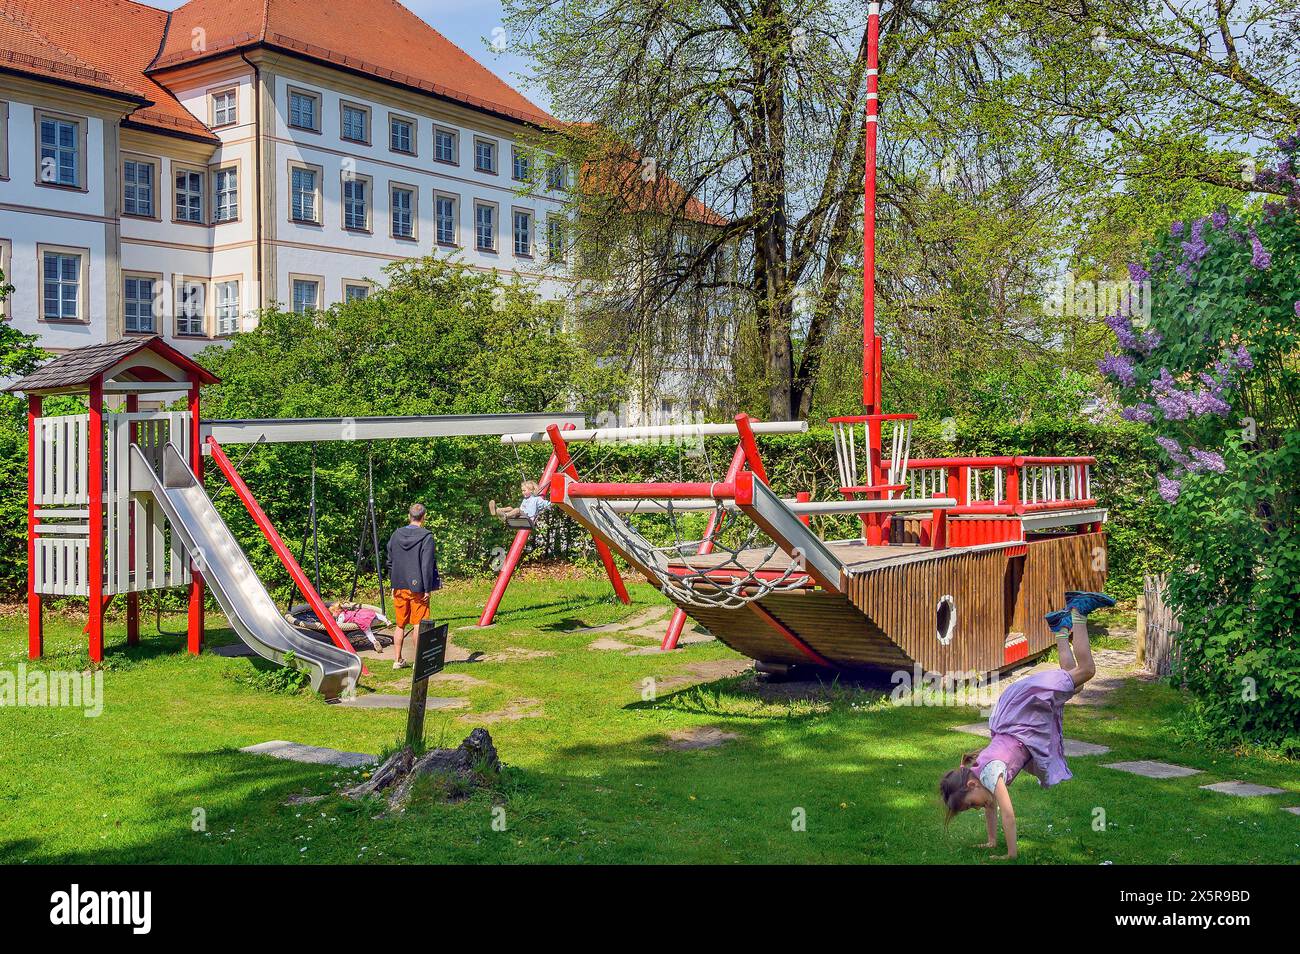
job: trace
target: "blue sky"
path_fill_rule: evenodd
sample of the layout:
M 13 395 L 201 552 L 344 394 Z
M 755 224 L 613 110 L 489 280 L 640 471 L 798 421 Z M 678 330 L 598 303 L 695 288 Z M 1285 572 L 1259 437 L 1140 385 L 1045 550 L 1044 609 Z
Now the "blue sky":
M 497 53 L 489 46 L 495 36 L 509 38 L 493 30 L 504 30 L 500 0 L 402 0 L 407 7 L 472 56 L 544 109 L 548 107 L 545 96 L 539 91 L 528 87 L 519 77 L 531 73 L 530 63 L 510 50 L 508 41 L 504 52 Z M 182 5 L 185 0 L 145 0 L 153 5 L 165 9 L 174 9 Z

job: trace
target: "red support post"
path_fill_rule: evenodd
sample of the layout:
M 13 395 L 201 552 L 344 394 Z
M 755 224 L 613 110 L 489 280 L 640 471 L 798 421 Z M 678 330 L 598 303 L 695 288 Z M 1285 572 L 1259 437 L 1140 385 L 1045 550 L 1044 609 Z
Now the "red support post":
M 104 510 L 103 501 L 104 479 L 103 381 L 101 377 L 90 385 L 88 403 L 89 418 L 86 457 L 88 497 L 88 559 L 87 564 L 89 657 L 94 662 L 102 662 L 104 637 L 103 625 L 105 604 L 103 591 L 104 555 Z
M 807 491 L 800 491 L 796 493 L 796 502 L 803 503 L 811 502 L 811 493 Z M 811 515 L 805 514 L 798 517 L 805 526 L 812 527 Z
M 493 622 L 497 611 L 517 567 L 523 556 L 527 542 L 531 534 L 531 529 L 521 528 L 516 533 L 495 582 L 491 593 L 477 624 L 480 627 L 490 626 Z M 540 492 L 549 493 L 548 488 L 558 466 L 558 458 L 553 451 L 538 482 Z M 572 430 L 576 426 L 572 424 L 564 424 L 564 430 Z
M 205 621 L 204 605 L 205 589 L 203 578 L 197 567 L 191 561 L 191 581 L 189 589 L 187 632 L 188 651 L 195 655 L 200 654 L 202 650 Z M 203 461 L 201 441 L 200 384 L 195 376 L 191 376 L 188 402 L 190 435 L 190 466 L 195 476 L 201 483 L 203 479 Z
M 620 601 L 629 605 L 631 600 L 625 584 L 619 572 L 612 553 L 604 542 L 598 539 L 592 539 L 608 577 Z M 575 481 L 580 479 L 571 458 L 559 427 L 554 424 L 547 426 L 547 432 L 552 444 L 557 463 L 557 471 L 565 474 Z
M 27 416 L 28 432 L 27 529 L 27 558 L 28 562 L 27 595 L 29 658 L 34 660 L 41 657 L 43 650 L 43 607 L 41 594 L 37 592 L 36 566 L 37 538 L 38 522 L 35 503 L 37 490 L 35 482 L 36 456 L 36 423 L 42 413 L 42 396 L 30 395 L 28 399 L 28 412 Z
M 875 331 L 875 239 L 878 87 L 879 4 L 873 1 L 869 6 L 867 26 L 867 58 L 866 101 L 864 123 L 865 166 L 864 179 L 864 254 L 863 277 L 864 294 L 863 309 L 863 401 L 868 413 L 880 413 L 879 396 L 880 391 L 877 337 Z
M 940 508 L 932 511 L 932 515 L 930 523 L 930 544 L 933 549 L 940 550 L 947 549 L 947 519 L 946 510 Z M 937 492 L 931 496 L 937 497 L 942 496 Z

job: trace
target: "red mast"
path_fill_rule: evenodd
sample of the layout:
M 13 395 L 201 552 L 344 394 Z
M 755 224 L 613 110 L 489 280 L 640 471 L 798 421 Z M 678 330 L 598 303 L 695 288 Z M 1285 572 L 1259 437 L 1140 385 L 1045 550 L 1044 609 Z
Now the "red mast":
M 867 97 L 864 124 L 865 154 L 864 192 L 864 257 L 863 399 L 867 414 L 881 414 L 881 342 L 875 331 L 875 236 L 878 86 L 879 2 L 870 2 L 867 26 Z

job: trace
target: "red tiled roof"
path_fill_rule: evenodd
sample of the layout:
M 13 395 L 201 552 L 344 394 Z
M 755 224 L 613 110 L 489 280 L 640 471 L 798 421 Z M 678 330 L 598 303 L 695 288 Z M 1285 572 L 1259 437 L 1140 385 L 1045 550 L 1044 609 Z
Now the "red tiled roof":
M 626 144 L 609 141 L 597 145 L 593 155 L 584 162 L 579 178 L 581 190 L 588 195 L 617 200 L 626 212 L 652 211 L 672 215 L 679 215 L 690 221 L 713 226 L 726 226 L 729 220 L 692 194 L 674 179 L 656 171 L 646 176 L 641 154 Z M 589 124 L 578 124 L 571 129 L 594 140 Z
M 395 0 L 192 0 L 174 11 L 165 42 L 153 67 L 156 72 L 244 47 L 267 45 L 450 99 L 490 112 L 542 126 L 556 126 L 555 120 Z M 203 39 L 199 50 L 193 50 L 196 35 Z
M 0 0 L 0 68 L 94 88 L 109 94 L 147 101 L 127 117 L 133 123 L 215 141 L 216 137 L 167 90 L 144 73 L 160 46 L 167 19 L 167 12 L 127 0 Z

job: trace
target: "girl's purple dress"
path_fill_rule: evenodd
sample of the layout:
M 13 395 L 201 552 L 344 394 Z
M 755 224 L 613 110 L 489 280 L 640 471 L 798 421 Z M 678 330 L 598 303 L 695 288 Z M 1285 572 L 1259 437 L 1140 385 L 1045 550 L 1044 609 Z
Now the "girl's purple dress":
M 989 724 L 991 735 L 990 743 L 979 753 L 972 767 L 977 775 L 988 762 L 999 759 L 1007 764 L 1006 784 L 1010 784 L 1022 767 L 1038 778 L 1043 787 L 1053 786 L 1072 777 L 1065 758 L 1063 743 L 1062 710 L 1066 701 L 1078 691 L 1068 673 L 1059 669 L 1025 678 L 1014 683 L 1003 692 L 995 705 Z

